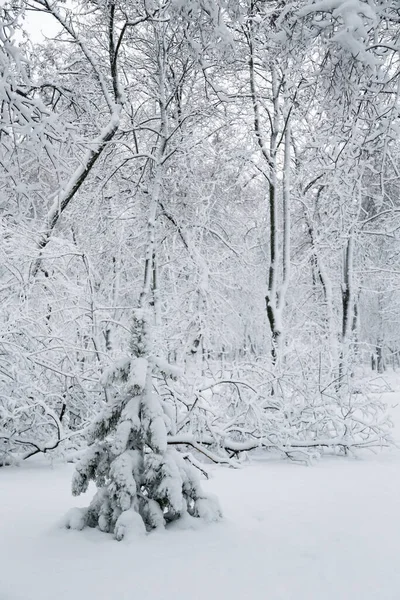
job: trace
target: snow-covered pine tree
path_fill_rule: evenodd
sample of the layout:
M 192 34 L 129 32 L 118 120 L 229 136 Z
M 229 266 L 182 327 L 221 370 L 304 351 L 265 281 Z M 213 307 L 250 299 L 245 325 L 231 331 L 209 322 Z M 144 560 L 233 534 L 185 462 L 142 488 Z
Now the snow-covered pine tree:
M 67 514 L 66 524 L 67 528 L 99 527 L 102 531 L 113 533 L 117 541 L 129 535 L 162 526 L 185 515 L 202 518 L 208 521 L 219 520 L 221 512 L 217 499 L 203 492 L 195 468 L 174 448 L 168 446 L 167 434 L 171 423 L 160 396 L 153 389 L 153 374 L 158 370 L 171 375 L 173 368 L 152 353 L 151 327 L 144 309 L 139 309 L 133 313 L 130 356 L 119 362 L 106 375 L 104 384 L 120 382 L 120 392 L 92 424 L 87 452 L 77 465 L 72 484 L 73 496 L 87 491 L 90 480 L 94 481 L 98 489 L 89 507 L 84 509 L 73 509 Z

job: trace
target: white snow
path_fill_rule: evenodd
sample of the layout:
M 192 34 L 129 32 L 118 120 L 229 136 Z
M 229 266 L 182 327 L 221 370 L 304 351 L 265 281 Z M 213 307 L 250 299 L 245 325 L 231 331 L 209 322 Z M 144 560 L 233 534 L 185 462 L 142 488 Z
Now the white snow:
M 175 378 L 182 377 L 184 374 L 184 369 L 178 366 L 171 364 L 166 360 L 156 355 L 153 359 L 155 363 L 162 373 L 164 373 L 168 376 Z
M 131 506 L 132 497 L 136 495 L 137 488 L 133 473 L 135 457 L 135 451 L 129 451 L 129 449 L 112 461 L 110 468 L 110 476 L 114 482 L 110 486 L 111 491 L 119 498 L 120 505 L 123 511 L 127 511 Z
M 117 521 L 115 528 L 115 536 L 116 540 L 120 540 L 124 539 L 139 544 L 144 536 L 147 534 L 143 520 L 135 510 L 131 508 L 122 512 Z
M 139 358 L 131 359 L 131 363 L 129 379 L 130 385 L 133 387 L 137 387 L 142 390 L 145 387 L 147 374 L 148 364 L 148 360 L 145 358 Z
M 76 507 L 69 510 L 65 517 L 64 524 L 66 528 L 71 529 L 77 530 L 81 531 L 85 526 L 85 519 L 87 512 L 87 508 Z
M 325 458 L 310 468 L 279 460 L 260 460 L 238 470 L 220 467 L 212 469 L 213 479 L 202 483 L 207 493 L 214 493 L 220 500 L 225 516 L 223 522 L 197 525 L 198 520 L 188 519 L 184 530 L 181 524 L 168 530 L 132 537 L 119 543 L 109 535 L 93 529 L 78 531 L 63 528 L 64 516 L 74 505 L 85 506 L 93 496 L 93 489 L 89 489 L 87 497 L 72 498 L 69 490 L 73 465 L 49 465 L 44 462 L 28 462 L 22 467 L 0 468 L 0 600 L 133 600 L 226 600 L 398 600 L 400 596 L 400 570 L 397 565 L 400 554 L 400 450 L 392 450 L 378 455 L 362 454 L 360 458 Z M 400 392 L 387 392 L 385 398 L 399 416 Z M 79 510 L 68 513 L 71 525 L 79 526 Z

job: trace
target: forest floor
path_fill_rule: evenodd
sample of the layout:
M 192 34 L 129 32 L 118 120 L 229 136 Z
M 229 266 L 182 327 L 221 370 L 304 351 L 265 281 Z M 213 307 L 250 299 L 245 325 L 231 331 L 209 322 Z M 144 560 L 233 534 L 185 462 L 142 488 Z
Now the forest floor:
M 60 520 L 70 507 L 88 504 L 88 497 L 72 498 L 70 492 L 72 465 L 49 465 L 42 462 L 27 464 L 19 468 L 5 468 L 0 470 L 0 600 L 337 600 L 400 600 L 400 450 L 395 449 L 375 455 L 366 451 L 357 458 L 324 458 L 310 468 L 276 460 L 257 461 L 239 470 L 215 468 L 204 487 L 218 495 L 226 517 L 220 524 L 203 525 L 195 530 L 174 529 L 150 534 L 135 541 L 119 543 L 97 530 L 69 531 L 60 527 Z M 399 423 L 396 429 L 400 441 L 400 391 L 383 394 Z

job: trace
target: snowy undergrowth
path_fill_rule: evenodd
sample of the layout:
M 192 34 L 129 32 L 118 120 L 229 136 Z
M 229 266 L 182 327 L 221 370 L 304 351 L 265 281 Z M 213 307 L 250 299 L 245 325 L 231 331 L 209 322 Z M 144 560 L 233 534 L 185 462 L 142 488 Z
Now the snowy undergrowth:
M 248 451 L 262 448 L 301 462 L 309 462 L 322 454 L 355 452 L 361 449 L 386 447 L 393 443 L 391 418 L 387 411 L 385 397 L 381 395 L 393 385 L 396 389 L 397 374 L 390 372 L 380 375 L 358 368 L 354 377 L 345 379 L 339 391 L 336 386 L 337 380 L 328 374 L 319 382 L 314 368 L 305 373 L 288 372 L 276 378 L 262 365 L 263 361 L 227 365 L 223 368 L 217 363 L 210 362 L 206 371 L 200 376 L 187 376 L 175 366 L 157 357 L 152 383 L 155 393 L 160 397 L 168 434 L 167 442 L 171 450 L 179 447 L 189 461 L 196 462 L 190 454 L 203 461 L 233 464 Z M 49 455 L 73 459 L 80 455 L 87 442 L 93 437 L 87 425 L 78 431 L 57 425 L 57 416 L 54 412 L 48 437 L 32 439 L 26 447 L 22 445 L 10 445 L 15 436 L 6 437 L 0 451 L 0 462 L 11 463 L 34 453 L 44 451 Z M 116 362 L 103 376 L 102 382 L 117 383 L 107 394 L 118 393 L 118 379 L 125 376 L 131 364 L 126 356 Z
M 161 388 L 164 399 L 178 416 L 173 434 L 169 438 L 170 443 L 186 443 L 197 452 L 216 462 L 231 462 L 245 452 L 261 448 L 277 452 L 294 460 L 307 463 L 326 453 L 346 453 L 368 448 L 383 448 L 393 444 L 391 419 L 381 395 L 382 386 L 378 385 L 375 375 L 360 374 L 356 377 L 343 377 L 338 385 L 338 379 L 328 373 L 321 380 L 313 367 L 309 372 L 295 373 L 287 372 L 276 378 L 262 365 L 244 363 L 231 366 L 220 372 L 211 364 L 207 374 L 197 381 L 170 381 Z

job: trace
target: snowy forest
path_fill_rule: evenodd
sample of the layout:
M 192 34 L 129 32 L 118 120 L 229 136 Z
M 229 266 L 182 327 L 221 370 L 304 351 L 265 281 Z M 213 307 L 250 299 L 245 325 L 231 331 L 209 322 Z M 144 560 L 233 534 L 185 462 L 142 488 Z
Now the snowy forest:
M 223 515 L 217 498 L 208 491 L 207 473 L 221 464 L 233 482 L 253 459 L 286 462 L 303 474 L 302 466 L 394 447 L 393 418 L 383 394 L 400 365 L 400 4 L 394 0 L 2 0 L 0 7 L 0 462 L 0 478 L 42 458 L 72 466 L 72 495 L 79 496 L 95 483 L 86 506 L 70 510 L 64 524 L 69 529 L 98 528 L 119 540 L 186 519 L 217 521 Z M 397 599 L 396 594 L 379 596 L 380 600 Z

